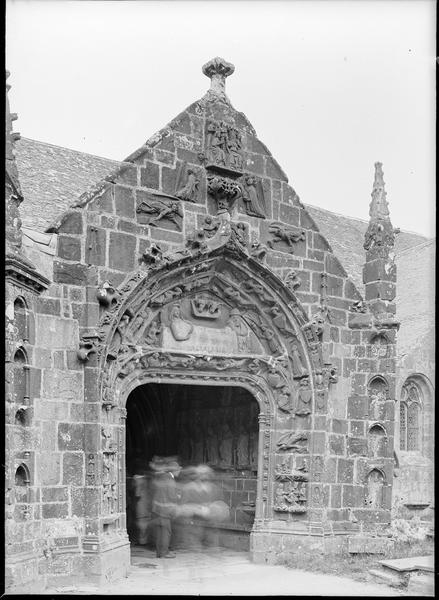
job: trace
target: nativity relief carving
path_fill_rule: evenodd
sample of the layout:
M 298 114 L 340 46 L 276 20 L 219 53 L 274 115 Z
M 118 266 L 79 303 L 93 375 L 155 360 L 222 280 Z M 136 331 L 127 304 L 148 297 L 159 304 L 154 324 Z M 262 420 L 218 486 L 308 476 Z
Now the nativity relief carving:
M 223 121 L 216 121 L 212 120 L 207 123 L 206 134 L 205 152 L 206 160 L 206 168 L 225 173 L 229 173 L 234 175 L 242 173 L 243 160 L 242 151 L 242 139 L 239 130 L 232 125 Z

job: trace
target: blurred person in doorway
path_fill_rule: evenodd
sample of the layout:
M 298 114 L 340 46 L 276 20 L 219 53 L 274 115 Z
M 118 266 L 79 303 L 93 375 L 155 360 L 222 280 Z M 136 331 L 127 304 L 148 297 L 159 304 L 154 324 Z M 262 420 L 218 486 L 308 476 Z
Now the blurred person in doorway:
M 149 466 L 153 470 L 152 487 L 152 524 L 154 528 L 155 538 L 156 554 L 158 558 L 175 558 L 175 554 L 169 551 L 169 546 L 172 530 L 172 521 L 177 514 L 177 505 L 179 499 L 177 485 L 175 479 L 179 475 L 181 468 L 175 457 L 162 457 L 154 456 Z

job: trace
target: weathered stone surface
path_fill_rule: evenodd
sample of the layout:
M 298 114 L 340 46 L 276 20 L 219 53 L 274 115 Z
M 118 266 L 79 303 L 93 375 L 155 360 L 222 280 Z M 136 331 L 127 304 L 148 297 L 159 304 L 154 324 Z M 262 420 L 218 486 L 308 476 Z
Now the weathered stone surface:
M 135 253 L 136 245 L 136 237 L 129 234 L 112 232 L 110 235 L 109 258 L 108 264 L 111 269 L 126 271 L 132 270 L 134 268 L 136 259 Z
M 44 369 L 43 373 L 42 396 L 45 398 L 50 398 L 56 400 L 61 400 L 80 401 L 83 395 L 82 386 L 83 380 L 82 373 L 77 371 L 64 371 L 52 369 Z
M 48 486 L 59 485 L 61 482 L 61 457 L 60 453 L 46 453 L 38 456 L 37 463 L 37 481 L 44 486 Z
M 37 345 L 43 348 L 76 348 L 79 336 L 78 331 L 78 323 L 71 319 L 64 319 L 51 316 L 41 315 L 37 315 L 35 320 Z
M 135 219 L 135 203 L 134 199 L 133 188 L 117 185 L 116 184 L 114 192 L 114 196 L 115 210 L 116 214 L 120 216 Z
M 87 266 L 79 263 L 67 263 L 54 260 L 53 265 L 53 277 L 55 282 L 74 285 L 84 285 L 87 280 Z
M 71 423 L 60 423 L 58 426 L 58 448 L 63 451 L 66 450 L 75 451 L 73 450 L 81 451 L 84 447 L 84 425 Z
M 60 235 L 58 239 L 58 253 L 59 257 L 64 259 L 78 262 L 81 261 L 81 239 L 64 235 Z
M 64 485 L 84 485 L 84 452 L 63 452 L 63 470 L 62 481 Z

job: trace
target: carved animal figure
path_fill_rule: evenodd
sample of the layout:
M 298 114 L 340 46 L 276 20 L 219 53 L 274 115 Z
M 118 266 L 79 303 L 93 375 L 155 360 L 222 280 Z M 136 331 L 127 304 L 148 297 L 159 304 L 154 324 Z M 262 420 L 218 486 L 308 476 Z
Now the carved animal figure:
M 271 248 L 274 248 L 273 243 L 285 242 L 290 248 L 293 248 L 293 245 L 299 241 L 305 240 L 305 231 L 296 232 L 278 225 L 270 225 L 269 231 L 273 236 L 272 240 L 267 241 L 267 245 Z

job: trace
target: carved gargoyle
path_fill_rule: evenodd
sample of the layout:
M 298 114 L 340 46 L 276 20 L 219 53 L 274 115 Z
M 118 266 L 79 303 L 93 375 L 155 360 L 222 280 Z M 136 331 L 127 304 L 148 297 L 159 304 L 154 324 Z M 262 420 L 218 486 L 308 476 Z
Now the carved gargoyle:
M 111 283 L 107 279 L 98 289 L 96 295 L 98 301 L 101 306 L 108 308 L 117 302 L 117 300 L 120 295 L 117 289 L 114 288 Z
M 85 362 L 89 359 L 89 355 L 92 353 L 97 352 L 97 347 L 100 340 L 99 336 L 96 331 L 92 331 L 82 335 L 79 344 L 79 348 L 77 352 L 77 356 L 80 361 Z

